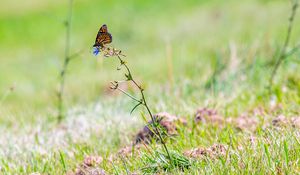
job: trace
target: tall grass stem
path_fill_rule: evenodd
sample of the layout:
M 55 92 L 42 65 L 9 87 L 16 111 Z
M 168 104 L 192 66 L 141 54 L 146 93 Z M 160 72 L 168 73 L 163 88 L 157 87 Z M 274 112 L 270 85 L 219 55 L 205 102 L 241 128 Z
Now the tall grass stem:
M 72 16 L 73 4 L 73 0 L 69 0 L 69 8 L 67 20 L 65 22 L 66 31 L 65 46 L 65 52 L 64 63 L 62 68 L 60 72 L 60 86 L 58 92 L 58 115 L 57 120 L 59 124 L 64 117 L 65 117 L 64 110 L 64 98 L 65 84 L 66 72 L 69 64 L 72 57 L 70 56 L 71 38 L 71 28 Z
M 286 51 L 289 44 L 292 32 L 293 26 L 294 26 L 294 22 L 296 14 L 299 4 L 298 0 L 292 0 L 292 9 L 291 14 L 289 19 L 289 23 L 286 37 L 282 48 L 272 71 L 271 76 L 269 82 L 269 87 L 270 91 L 271 91 L 274 81 L 274 77 L 275 77 L 279 68 L 283 61 L 291 55 L 292 52 L 293 54 L 296 48 L 297 51 L 298 47 L 298 46 L 293 49 L 292 51 L 287 53 Z

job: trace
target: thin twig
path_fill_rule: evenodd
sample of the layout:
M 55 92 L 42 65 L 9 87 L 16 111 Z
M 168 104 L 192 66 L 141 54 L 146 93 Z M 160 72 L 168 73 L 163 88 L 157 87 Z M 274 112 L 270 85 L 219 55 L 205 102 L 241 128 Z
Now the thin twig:
M 281 64 L 290 54 L 288 54 L 287 55 L 286 50 L 289 44 L 291 36 L 293 26 L 296 13 L 297 9 L 299 4 L 298 5 L 298 0 L 294 0 L 293 3 L 291 15 L 289 19 L 289 22 L 287 34 L 284 44 L 281 50 L 278 58 L 275 65 L 273 70 L 272 71 L 271 76 L 269 82 L 269 87 L 271 91 L 273 85 L 274 79 L 275 76 Z
M 143 102 L 140 100 L 139 100 L 133 96 L 122 89 L 118 87 L 119 86 L 114 84 L 111 86 L 114 86 L 110 88 L 113 89 L 117 89 L 118 90 L 133 100 L 138 102 L 141 103 Z
M 84 51 L 83 49 L 69 56 L 69 61 L 73 61 L 72 60 L 79 57 Z
M 296 45 L 295 47 L 285 54 L 285 56 L 286 58 L 292 55 L 297 52 L 300 48 L 300 44 Z

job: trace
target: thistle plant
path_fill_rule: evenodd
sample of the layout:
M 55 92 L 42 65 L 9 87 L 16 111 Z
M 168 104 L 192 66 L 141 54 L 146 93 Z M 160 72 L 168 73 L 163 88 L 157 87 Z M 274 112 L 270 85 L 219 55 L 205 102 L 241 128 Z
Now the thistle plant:
M 160 126 L 159 121 L 153 115 L 147 102 L 146 97 L 144 93 L 144 88 L 135 80 L 129 67 L 126 61 L 122 58 L 127 57 L 119 50 L 114 48 L 108 47 L 104 45 L 105 46 L 98 47 L 94 47 L 94 49 L 93 53 L 96 55 L 102 52 L 103 56 L 106 57 L 115 57 L 119 60 L 120 64 L 120 66 L 116 69 L 121 71 L 122 67 L 126 69 L 125 77 L 125 81 L 132 82 L 138 89 L 140 93 L 140 98 L 137 98 L 127 92 L 119 87 L 119 83 L 124 81 L 115 81 L 111 82 L 111 89 L 116 90 L 118 90 L 136 102 L 136 105 L 132 108 L 131 113 L 137 108 L 137 107 L 142 106 L 146 109 L 152 123 L 151 128 L 154 132 L 153 132 L 157 138 L 162 144 L 165 152 L 166 153 L 170 163 L 172 164 L 172 159 L 171 157 L 165 141 L 160 130 Z

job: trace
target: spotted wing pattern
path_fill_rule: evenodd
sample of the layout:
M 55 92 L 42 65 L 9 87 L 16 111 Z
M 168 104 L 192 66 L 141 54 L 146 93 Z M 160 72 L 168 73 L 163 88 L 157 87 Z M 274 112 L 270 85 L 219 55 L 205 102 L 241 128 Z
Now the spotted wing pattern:
M 100 47 L 100 48 L 104 47 L 105 44 L 108 44 L 112 42 L 112 36 L 109 32 L 108 34 L 107 26 L 105 24 L 103 25 L 102 25 L 98 32 L 95 42 L 96 43 L 92 46 L 95 47 Z

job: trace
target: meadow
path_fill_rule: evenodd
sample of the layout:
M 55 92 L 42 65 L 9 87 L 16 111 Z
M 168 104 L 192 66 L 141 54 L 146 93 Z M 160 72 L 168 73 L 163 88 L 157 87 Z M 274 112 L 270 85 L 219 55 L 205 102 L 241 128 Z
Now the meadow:
M 210 0 L 184 0 L 142 1 L 134 0 L 120 1 L 74 0 L 72 6 L 72 14 L 70 38 L 70 55 L 75 54 L 66 71 L 64 102 L 65 115 L 62 121 L 57 122 L 57 91 L 59 87 L 59 75 L 64 62 L 66 42 L 66 22 L 70 1 L 46 0 L 40 2 L 32 0 L 16 2 L 4 0 L 0 8 L 0 174 L 181 174 L 300 174 L 300 51 L 296 50 L 282 62 L 274 79 L 273 87 L 269 89 L 269 80 L 287 35 L 290 17 L 292 12 L 292 2 L 285 0 L 228 0 L 224 1 Z M 102 23 L 107 25 L 114 41 L 109 45 L 122 51 L 135 79 L 143 88 L 149 106 L 153 113 L 165 117 L 166 121 L 164 128 L 166 144 L 172 156 L 174 163 L 170 163 L 161 143 L 154 138 L 148 143 L 144 142 L 131 147 L 138 133 L 150 119 L 147 114 L 147 110 L 140 106 L 131 113 L 136 103 L 122 93 L 110 89 L 110 81 L 124 79 L 124 69 L 116 70 L 120 65 L 116 57 L 93 56 L 92 49 L 96 35 Z M 289 45 L 286 49 L 288 53 L 298 46 L 300 33 L 300 13 L 295 13 Z M 131 82 L 123 82 L 120 87 L 139 99 L 139 91 Z

